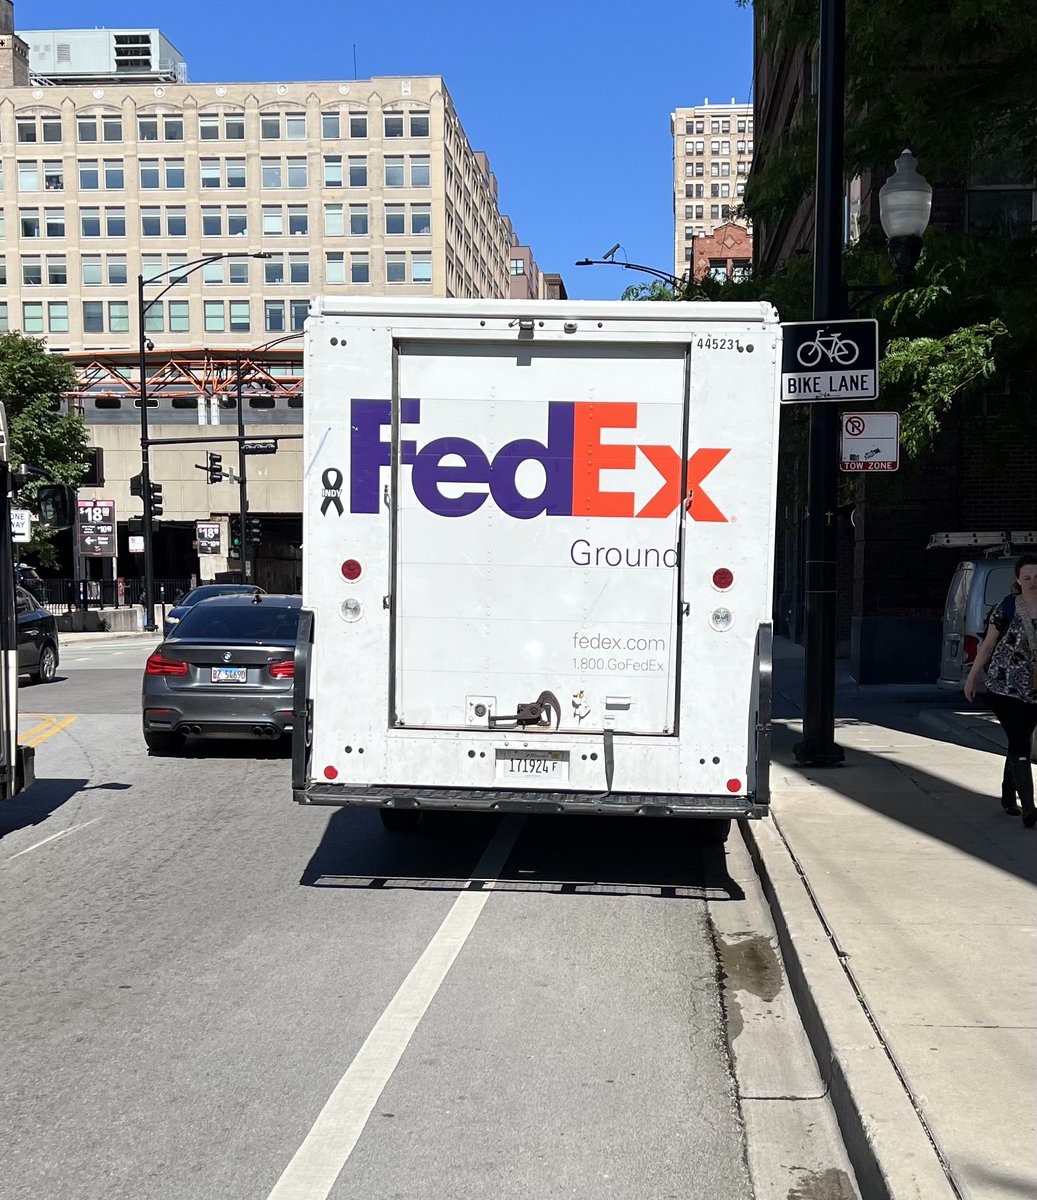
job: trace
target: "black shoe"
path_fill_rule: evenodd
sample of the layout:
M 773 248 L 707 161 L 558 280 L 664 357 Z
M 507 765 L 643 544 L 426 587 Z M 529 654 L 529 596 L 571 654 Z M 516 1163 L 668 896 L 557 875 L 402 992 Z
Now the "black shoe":
M 1022 811 L 1014 799 L 1008 800 L 1002 797 L 1001 805 L 1003 811 L 1006 815 L 1013 816 L 1017 816 Z
M 1004 764 L 1001 794 L 1001 806 L 1004 813 L 1011 816 L 1019 815 L 1020 809 L 1016 800 L 1016 792 L 1010 760 L 1006 757 Z
M 1037 827 L 1037 813 L 1035 815 L 1024 817 L 1022 823 L 1025 828 L 1030 829 Z

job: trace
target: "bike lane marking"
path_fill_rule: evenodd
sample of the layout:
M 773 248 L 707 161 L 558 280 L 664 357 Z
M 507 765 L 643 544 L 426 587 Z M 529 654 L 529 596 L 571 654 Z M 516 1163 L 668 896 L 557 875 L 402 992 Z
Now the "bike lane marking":
M 385 1009 L 269 1195 L 268 1200 L 325 1200 L 355 1147 L 380 1096 L 396 1068 L 420 1022 L 475 925 L 514 846 L 525 817 L 506 817 L 491 839 L 470 876 L 469 884 L 456 900 L 423 953 Z

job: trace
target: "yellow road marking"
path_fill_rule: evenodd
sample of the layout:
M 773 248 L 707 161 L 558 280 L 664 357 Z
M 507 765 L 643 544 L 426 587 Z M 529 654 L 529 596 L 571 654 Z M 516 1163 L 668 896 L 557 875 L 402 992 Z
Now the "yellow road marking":
M 38 714 L 30 714 L 39 718 L 38 724 L 26 732 L 20 735 L 20 740 L 25 741 L 37 735 L 45 729 L 57 719 L 53 716 Z
M 22 745 L 37 747 L 54 735 L 70 725 L 78 718 L 74 715 L 70 715 L 46 728 L 39 736 L 35 736 L 33 740 L 29 740 L 30 736 L 35 735 L 37 731 L 33 730 L 21 741 Z

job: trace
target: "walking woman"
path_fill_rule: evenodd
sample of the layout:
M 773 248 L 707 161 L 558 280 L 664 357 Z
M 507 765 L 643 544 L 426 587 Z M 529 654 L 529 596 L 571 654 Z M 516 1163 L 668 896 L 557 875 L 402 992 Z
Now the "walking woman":
M 1016 794 L 1021 804 L 1023 826 L 1033 830 L 1037 824 L 1030 756 L 1032 736 L 1037 725 L 1037 553 L 1020 555 L 1015 564 L 1016 590 L 998 603 L 990 614 L 988 630 L 980 646 L 964 687 L 965 698 L 973 702 L 984 667 L 990 704 L 1007 737 L 1008 745 L 1001 799 L 1002 808 L 1009 815 L 1017 815 Z

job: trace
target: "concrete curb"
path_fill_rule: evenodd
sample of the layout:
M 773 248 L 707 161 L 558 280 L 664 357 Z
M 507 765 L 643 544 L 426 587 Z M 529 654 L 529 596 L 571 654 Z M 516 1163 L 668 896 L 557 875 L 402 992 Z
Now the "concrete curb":
M 118 640 L 146 640 L 159 641 L 163 638 L 160 632 L 149 633 L 141 630 L 130 631 L 105 631 L 59 632 L 59 639 L 61 646 L 85 642 Z
M 841 964 L 838 951 L 773 820 L 738 822 L 771 909 L 790 985 L 821 1074 L 829 1087 L 831 1100 L 863 1200 L 958 1200 L 938 1155 L 890 1059 Z

